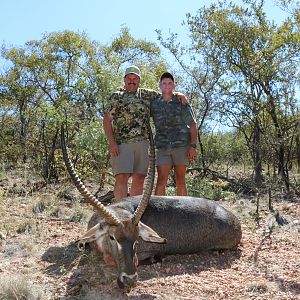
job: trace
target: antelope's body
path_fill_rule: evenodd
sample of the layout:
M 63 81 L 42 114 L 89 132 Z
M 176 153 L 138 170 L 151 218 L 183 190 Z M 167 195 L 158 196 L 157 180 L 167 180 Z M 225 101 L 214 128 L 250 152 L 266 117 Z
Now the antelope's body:
M 230 249 L 236 247 L 240 241 L 242 233 L 240 223 L 235 215 L 214 201 L 202 198 L 175 196 L 152 196 L 148 205 L 141 219 L 144 224 L 150 227 L 160 236 L 166 238 L 167 242 L 163 244 L 151 243 L 140 240 L 137 246 L 137 253 L 139 260 L 151 258 L 158 255 L 179 254 L 191 254 L 210 249 Z M 140 195 L 133 197 L 129 197 L 119 202 L 110 205 L 108 208 L 120 217 L 125 214 L 133 214 L 141 199 Z M 103 219 L 98 213 L 95 213 L 88 224 L 88 228 L 92 228 Z

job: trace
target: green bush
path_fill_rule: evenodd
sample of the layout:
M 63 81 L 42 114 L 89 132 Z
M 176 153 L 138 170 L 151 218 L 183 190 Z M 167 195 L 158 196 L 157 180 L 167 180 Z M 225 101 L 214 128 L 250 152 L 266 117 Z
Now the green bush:
M 202 197 L 210 199 L 217 201 L 223 199 L 230 199 L 234 197 L 235 195 L 234 193 L 227 191 L 223 191 L 222 187 L 218 187 L 214 186 L 213 181 L 208 178 L 203 178 L 197 177 L 187 176 L 187 184 L 189 195 L 193 196 L 194 197 Z

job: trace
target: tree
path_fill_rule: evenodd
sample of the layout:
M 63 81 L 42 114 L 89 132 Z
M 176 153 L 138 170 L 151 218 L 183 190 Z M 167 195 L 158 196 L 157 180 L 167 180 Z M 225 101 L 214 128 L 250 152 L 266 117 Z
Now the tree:
M 187 15 L 187 24 L 191 38 L 191 44 L 187 48 L 186 52 L 195 63 L 187 69 L 187 74 L 192 67 L 194 69 L 193 75 L 200 83 L 196 88 L 201 91 L 200 87 L 207 87 L 207 81 L 203 82 L 203 70 L 217 70 L 211 73 L 210 82 L 215 82 L 211 87 L 211 97 L 216 97 L 216 105 L 211 107 L 227 126 L 235 127 L 243 132 L 253 159 L 254 177 L 256 183 L 260 186 L 262 182 L 262 139 L 267 137 L 270 129 L 262 127 L 261 113 L 264 108 L 272 120 L 271 128 L 276 132 L 276 144 L 270 144 L 276 152 L 279 165 L 279 173 L 289 190 L 288 170 L 285 168 L 287 157 L 284 146 L 292 137 L 289 132 L 282 127 L 283 122 L 279 121 L 282 117 L 286 120 L 291 120 L 296 102 L 295 93 L 299 59 L 299 14 L 293 19 L 288 19 L 280 26 L 268 21 L 263 10 L 264 1 L 250 1 L 244 1 L 245 5 L 241 6 L 221 1 L 208 7 L 201 8 L 194 16 L 190 14 Z M 172 39 L 172 43 L 163 43 L 175 56 L 178 52 L 179 47 Z M 250 127 L 251 131 L 245 130 L 245 126 Z M 284 106 L 286 114 L 282 116 Z M 296 122 L 290 125 L 295 128 Z M 199 59 L 194 59 L 202 55 Z
M 104 67 L 97 64 L 94 58 L 96 51 L 95 47 L 91 44 L 86 36 L 66 31 L 64 32 L 45 35 L 41 41 L 29 41 L 24 48 L 18 49 L 14 48 L 3 50 L 4 57 L 12 62 L 12 66 L 8 71 L 5 78 L 6 90 L 5 96 L 15 101 L 15 105 L 19 110 L 19 115 L 21 126 L 21 136 L 24 141 L 24 149 L 28 149 L 25 143 L 31 141 L 35 151 L 30 150 L 32 154 L 41 154 L 43 169 L 43 176 L 45 180 L 56 174 L 51 174 L 55 161 L 54 153 L 56 149 L 60 124 L 67 112 L 69 121 L 84 119 L 95 114 L 99 88 L 106 79 L 98 75 Z M 27 136 L 30 121 L 32 121 L 31 136 Z
M 101 116 L 104 106 L 112 91 L 120 87 L 124 70 L 127 64 L 135 63 L 141 66 L 143 73 L 142 82 L 153 88 L 157 88 L 158 76 L 166 67 L 160 55 L 159 48 L 152 43 L 142 40 L 135 39 L 130 35 L 129 30 L 124 28 L 116 39 L 112 41 L 111 45 L 103 46 L 95 42 L 91 42 L 86 35 L 67 31 L 45 34 L 41 40 L 27 42 L 24 47 L 17 48 L 13 47 L 9 48 L 2 47 L 2 56 L 10 62 L 9 66 L 0 78 L 0 96 L 4 106 L 4 100 L 10 105 L 10 109 L 14 114 L 17 125 L 16 127 L 20 132 L 25 161 L 29 160 L 34 166 L 42 169 L 43 178 L 47 181 L 58 176 L 58 169 L 56 159 L 56 150 L 60 147 L 59 138 L 59 133 L 62 122 L 67 122 L 70 146 L 74 142 L 78 142 L 80 146 L 72 148 L 87 154 L 95 140 L 103 141 L 103 131 L 98 130 L 99 135 L 95 137 L 94 133 L 101 123 Z M 89 155 L 100 160 L 105 159 L 102 152 L 108 149 L 104 142 L 104 148 L 95 153 L 95 147 Z M 82 130 L 82 133 L 77 135 L 82 141 L 75 139 L 76 134 Z M 88 135 L 88 125 L 91 130 Z M 3 112 L 3 118 L 7 116 Z
M 27 160 L 27 137 L 30 124 L 36 108 L 36 103 L 35 99 L 37 92 L 36 88 L 30 77 L 30 75 L 26 70 L 24 64 L 25 53 L 24 49 L 11 48 L 9 53 L 3 49 L 3 54 L 5 58 L 10 60 L 13 66 L 8 70 L 1 77 L 0 89 L 1 89 L 0 97 L 2 105 L 7 109 L 10 115 L 18 116 L 19 122 L 18 126 L 14 126 L 17 131 L 15 137 L 17 139 L 12 142 L 20 146 L 18 156 L 22 157 L 22 161 L 24 164 Z

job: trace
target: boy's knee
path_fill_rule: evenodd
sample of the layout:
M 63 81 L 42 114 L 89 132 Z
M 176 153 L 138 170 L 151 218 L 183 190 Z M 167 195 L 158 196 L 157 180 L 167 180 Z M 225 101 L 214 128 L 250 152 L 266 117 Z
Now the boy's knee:
M 157 184 L 162 185 L 166 185 L 168 180 L 168 177 L 158 177 L 157 182 Z

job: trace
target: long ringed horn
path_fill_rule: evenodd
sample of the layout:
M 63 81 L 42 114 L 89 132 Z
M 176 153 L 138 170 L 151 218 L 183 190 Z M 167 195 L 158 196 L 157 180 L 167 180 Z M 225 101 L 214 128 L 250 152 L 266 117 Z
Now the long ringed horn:
M 149 165 L 148 171 L 148 175 L 146 180 L 142 198 L 136 210 L 132 219 L 133 224 L 138 224 L 150 200 L 154 184 L 155 174 L 155 150 L 153 136 L 151 128 L 150 122 L 148 119 L 148 129 L 150 144 Z
M 110 212 L 109 212 L 101 202 L 99 202 L 95 196 L 89 192 L 83 183 L 77 175 L 71 161 L 70 160 L 67 151 L 66 143 L 65 142 L 64 126 L 62 123 L 61 130 L 61 145 L 64 159 L 67 169 L 74 184 L 80 193 L 84 198 L 87 202 L 88 202 L 97 210 L 99 214 L 105 218 L 106 222 L 110 224 L 111 225 L 118 225 L 122 223 Z

